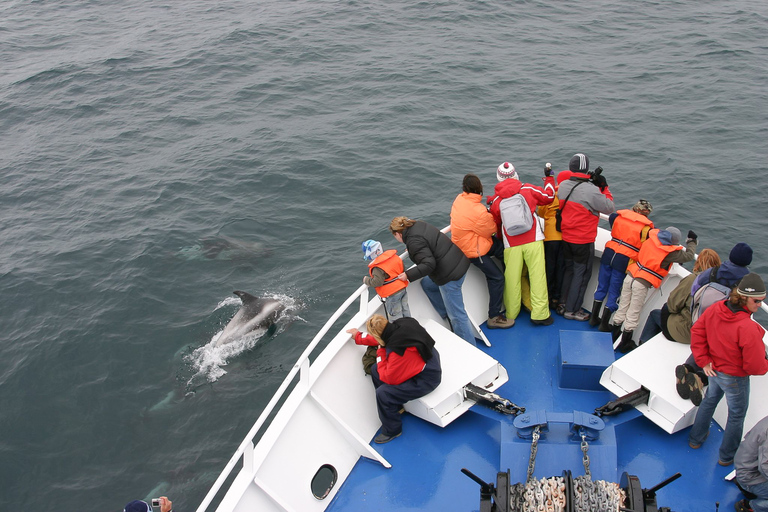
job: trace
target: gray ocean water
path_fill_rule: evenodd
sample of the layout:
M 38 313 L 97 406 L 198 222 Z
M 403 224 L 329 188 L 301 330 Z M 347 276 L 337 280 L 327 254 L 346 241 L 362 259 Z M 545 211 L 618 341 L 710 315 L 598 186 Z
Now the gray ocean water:
M 640 196 L 653 202 L 655 223 L 698 232 L 701 245 L 726 254 L 735 242 L 746 241 L 754 247 L 753 271 L 768 273 L 765 173 L 768 156 L 768 4 L 762 0 L 719 1 L 545 2 L 536 0 L 447 2 L 188 1 L 163 3 L 132 0 L 4 0 L 0 9 L 0 510 L 120 510 L 130 499 L 169 495 L 177 510 L 193 511 L 310 339 L 339 304 L 358 286 L 365 269 L 359 243 L 371 237 L 398 248 L 386 229 L 393 215 L 409 215 L 443 227 L 464 173 L 478 173 L 490 192 L 497 164 L 511 160 L 523 180 L 539 183 L 545 161 L 562 170 L 574 152 L 587 152 L 594 166 L 601 165 L 619 207 L 631 206 Z M 291 313 L 278 329 L 221 352 L 211 342 L 239 307 L 232 290 L 280 297 Z

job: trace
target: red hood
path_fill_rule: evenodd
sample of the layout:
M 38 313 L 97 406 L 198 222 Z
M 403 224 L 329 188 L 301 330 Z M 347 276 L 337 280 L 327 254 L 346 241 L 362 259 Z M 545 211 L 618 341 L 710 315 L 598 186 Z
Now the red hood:
M 503 181 L 496 184 L 494 191 L 495 195 L 497 195 L 502 198 L 510 197 L 518 193 L 524 184 L 520 181 L 515 179 L 509 178 Z

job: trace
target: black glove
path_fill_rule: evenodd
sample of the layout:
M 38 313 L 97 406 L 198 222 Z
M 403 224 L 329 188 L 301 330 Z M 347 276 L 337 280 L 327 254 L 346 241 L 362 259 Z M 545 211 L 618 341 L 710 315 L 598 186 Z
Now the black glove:
M 691 230 L 689 230 L 687 235 L 688 239 L 693 241 L 696 242 L 698 237 L 697 237 L 696 233 Z
M 554 173 L 553 172 L 551 162 L 550 164 L 549 162 L 545 164 L 544 172 L 544 176 L 546 177 L 550 177 L 553 176 Z
M 592 183 L 600 188 L 601 192 L 605 190 L 606 187 L 607 189 L 607 182 L 605 178 L 602 174 L 595 174 L 592 178 Z

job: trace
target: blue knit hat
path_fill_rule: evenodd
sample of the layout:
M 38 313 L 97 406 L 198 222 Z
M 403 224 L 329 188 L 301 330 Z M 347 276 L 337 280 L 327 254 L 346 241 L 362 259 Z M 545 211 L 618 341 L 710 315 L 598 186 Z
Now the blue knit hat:
M 147 503 L 143 501 L 139 500 L 134 500 L 127 504 L 124 509 L 124 512 L 151 512 L 152 510 L 151 506 Z
M 380 242 L 371 239 L 362 243 L 362 249 L 364 256 L 364 260 L 369 261 L 373 261 L 377 257 L 383 253 L 383 250 Z
M 738 242 L 732 249 L 729 255 L 729 260 L 737 266 L 745 267 L 752 263 L 753 252 L 752 248 L 747 244 L 743 242 Z

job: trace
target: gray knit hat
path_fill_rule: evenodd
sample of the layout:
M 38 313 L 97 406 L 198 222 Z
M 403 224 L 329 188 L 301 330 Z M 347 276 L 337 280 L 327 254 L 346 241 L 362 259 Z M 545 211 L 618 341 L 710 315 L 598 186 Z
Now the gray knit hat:
M 766 296 L 766 287 L 760 275 L 753 273 L 749 273 L 740 281 L 737 290 L 738 293 L 743 296 L 757 298 L 761 298 Z

